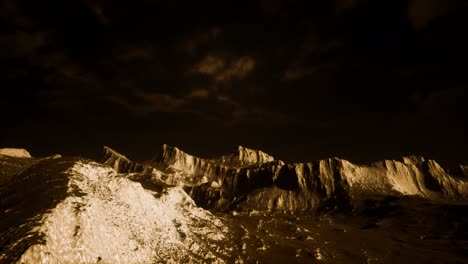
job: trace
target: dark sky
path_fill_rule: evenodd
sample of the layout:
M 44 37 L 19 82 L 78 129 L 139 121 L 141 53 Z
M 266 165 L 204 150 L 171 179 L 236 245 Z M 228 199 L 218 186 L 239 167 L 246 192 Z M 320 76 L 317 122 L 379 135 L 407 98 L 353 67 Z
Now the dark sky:
M 272 0 L 200 1 L 160 0 L 121 1 L 111 0 L 0 0 L 0 58 L 1 116 L 0 147 L 26 147 L 35 157 L 56 153 L 98 157 L 104 144 L 113 147 L 135 160 L 148 159 L 158 153 L 161 144 L 166 143 L 206 158 L 229 152 L 238 145 L 261 149 L 287 161 L 306 161 L 335 156 L 361 163 L 412 154 L 424 155 L 450 165 L 468 162 L 467 140 L 468 34 L 468 0 Z

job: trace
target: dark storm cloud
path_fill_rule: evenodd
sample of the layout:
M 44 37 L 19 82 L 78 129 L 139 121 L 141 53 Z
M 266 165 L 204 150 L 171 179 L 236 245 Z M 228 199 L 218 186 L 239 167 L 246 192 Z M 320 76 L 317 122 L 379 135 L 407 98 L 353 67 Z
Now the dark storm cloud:
M 181 48 L 189 55 L 195 55 L 201 51 L 201 50 L 205 49 L 210 46 L 210 43 L 216 42 L 222 36 L 223 32 L 222 28 L 218 27 L 209 27 L 205 29 L 194 30 L 194 32 L 189 32 L 182 38 L 181 43 Z
M 419 111 L 417 112 L 424 118 L 435 118 L 440 121 L 448 116 L 457 122 L 462 122 L 467 119 L 466 103 L 468 99 L 468 96 L 466 92 L 466 87 L 452 87 L 454 88 L 439 90 L 434 90 L 424 95 L 419 94 L 415 94 L 413 97 Z
M 408 5 L 408 17 L 414 28 L 419 29 L 423 28 L 433 20 L 437 18 L 448 14 L 448 13 L 456 11 L 457 9 L 466 8 L 468 7 L 468 3 L 463 0 L 410 0 Z
M 197 27 L 187 31 L 177 32 L 166 41 L 157 41 L 162 33 L 167 38 L 167 29 L 155 29 L 153 34 L 135 35 L 141 28 L 140 24 L 134 33 L 126 28 L 119 19 L 122 10 L 110 10 L 110 15 L 106 14 L 105 5 L 97 2 L 77 1 L 73 3 L 82 13 L 67 8 L 61 11 L 54 9 L 45 11 L 41 8 L 44 13 L 35 13 L 30 6 L 26 5 L 26 12 L 32 12 L 32 18 L 40 22 L 37 31 L 52 31 L 47 42 L 37 37 L 32 41 L 36 33 L 28 34 L 20 32 L 5 41 L 10 41 L 9 47 L 28 63 L 49 70 L 46 74 L 40 75 L 47 87 L 39 91 L 37 98 L 38 103 L 54 107 L 79 108 L 92 103 L 114 104 L 138 115 L 146 115 L 157 112 L 191 112 L 202 118 L 215 119 L 219 122 L 231 123 L 245 117 L 250 110 L 240 102 L 233 99 L 224 90 L 229 86 L 221 83 L 244 79 L 255 66 L 255 60 L 248 56 L 237 55 L 226 49 L 217 52 L 209 47 L 211 42 L 219 38 L 222 33 L 222 27 Z M 62 24 L 56 25 L 53 20 L 65 16 L 62 12 L 68 12 L 75 20 L 65 19 Z M 123 17 L 133 27 L 135 15 L 131 13 L 140 8 L 130 7 L 130 13 L 131 17 Z M 48 46 L 43 50 L 37 50 L 37 45 Z M 216 65 L 209 65 L 214 62 L 221 63 L 218 69 Z M 82 22 L 84 28 L 77 27 Z M 111 27 L 116 24 L 115 32 Z M 102 43 L 110 45 L 104 47 Z M 145 20 L 150 18 L 140 17 Z
M 305 40 L 292 57 L 292 61 L 284 71 L 283 80 L 289 81 L 302 79 L 306 77 L 315 75 L 320 76 L 325 72 L 334 69 L 329 69 L 341 66 L 343 64 L 340 52 L 343 52 L 343 41 L 337 38 L 331 39 L 321 39 L 316 37 L 312 37 Z
M 122 5 L 96 1 L 72 1 L 73 10 L 69 7 L 59 10 L 63 6 L 56 1 L 49 1 L 59 7 L 46 11 L 44 6 L 35 12 L 36 5 L 29 6 L 23 0 L 19 6 L 40 28 L 31 34 L 19 30 L 2 42 L 12 48 L 6 53 L 27 59 L 31 64 L 53 70 L 49 79 L 62 80 L 82 80 L 84 90 L 102 89 L 97 94 L 129 89 L 139 89 L 165 94 L 169 97 L 189 97 L 205 90 L 212 94 L 214 90 L 228 90 L 229 86 L 236 85 L 241 94 L 250 89 L 252 94 L 262 94 L 262 89 L 282 89 L 266 87 L 275 85 L 278 79 L 289 80 L 320 79 L 309 90 L 338 89 L 331 71 L 339 75 L 340 68 L 356 72 L 355 76 L 341 78 L 345 81 L 353 82 L 367 71 L 379 71 L 383 78 L 395 78 L 385 72 L 395 70 L 385 65 L 400 63 L 399 67 L 411 61 L 403 57 L 413 52 L 409 46 L 417 44 L 407 36 L 410 29 L 401 24 L 405 15 L 405 10 L 396 10 L 389 16 L 380 13 L 386 6 L 394 7 L 400 4 L 375 4 L 363 7 L 366 1 L 338 1 L 335 8 L 348 10 L 362 9 L 362 16 L 317 18 L 305 16 L 303 20 L 311 20 L 305 24 L 293 21 L 285 28 L 266 29 L 263 33 L 261 26 L 224 24 L 231 18 L 220 19 L 227 8 L 219 8 L 220 15 L 212 17 L 212 23 L 200 22 L 191 27 L 185 23 L 194 16 L 178 16 L 165 26 L 158 24 L 158 20 L 165 20 L 169 17 L 156 12 L 160 9 L 174 13 L 187 11 L 192 5 L 179 2 L 172 4 L 162 1 Z M 279 7 L 289 8 L 293 14 L 300 14 L 300 8 L 315 8 L 327 14 L 331 5 L 307 4 L 296 4 L 286 1 L 261 1 L 258 7 L 261 16 L 280 16 Z M 261 70 L 269 72 L 259 80 L 246 79 L 244 83 L 240 82 L 253 70 L 258 74 Z M 333 28 L 330 24 L 344 18 L 342 24 L 351 25 L 343 30 L 354 34 L 349 36 L 340 34 L 340 26 Z M 294 33 L 295 39 L 287 35 L 291 29 L 300 31 Z M 369 68 L 369 60 L 380 65 Z M 223 96 L 240 97 L 234 92 Z M 417 10 L 420 5 L 412 3 L 411 7 Z M 295 86 L 299 93 L 307 89 Z M 153 17 L 156 26 L 150 31 Z M 207 4 L 195 10 L 197 11 L 213 3 Z M 216 84 L 216 82 L 230 82 L 227 84 Z M 123 10 L 128 11 L 128 15 L 124 15 Z M 194 72 L 206 76 L 196 76 Z M 257 22 L 264 23 L 261 17 Z M 333 87 L 325 87 L 327 83 Z

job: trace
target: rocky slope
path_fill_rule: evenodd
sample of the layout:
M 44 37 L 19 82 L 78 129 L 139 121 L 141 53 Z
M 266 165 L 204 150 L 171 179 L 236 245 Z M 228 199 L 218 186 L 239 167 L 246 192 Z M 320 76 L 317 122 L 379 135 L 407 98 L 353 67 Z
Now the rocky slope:
M 36 159 L 30 158 L 17 158 L 9 156 L 4 155 L 0 155 L 0 186 L 8 182 L 13 176 L 29 166 L 36 162 Z
M 177 148 L 164 145 L 158 157 L 144 165 L 121 165 L 126 168 L 139 168 L 134 170 L 128 169 L 122 170 L 126 172 L 140 172 L 144 174 L 151 174 L 170 185 L 183 185 L 185 189 L 198 204 L 204 207 L 222 210 L 245 210 L 280 211 L 294 212 L 315 210 L 350 209 L 362 199 L 370 196 L 405 195 L 417 196 L 433 200 L 468 200 L 468 180 L 448 174 L 436 161 L 427 160 L 422 157 L 405 157 L 400 160 L 386 160 L 367 165 L 357 165 L 343 159 L 333 158 L 307 163 L 286 164 L 265 153 L 241 147 L 235 153 L 216 159 L 202 159 L 184 152 Z M 111 165 L 119 154 L 106 159 L 105 164 Z M 121 163 L 133 164 L 126 159 L 122 159 Z
M 0 186 L 9 182 L 15 175 L 28 168 L 34 164 L 42 160 L 59 158 L 62 156 L 58 154 L 43 158 L 32 158 L 28 151 L 23 149 L 0 149 L 0 166 Z
M 163 187 L 158 190 L 144 189 L 140 183 L 132 181 L 115 172 L 112 168 L 88 160 L 77 158 L 44 159 L 16 175 L 1 189 L 0 246 L 0 263 L 71 263 L 183 263 L 206 261 L 216 263 L 224 261 L 227 248 L 221 248 L 218 242 L 224 239 L 227 229 L 219 220 L 209 212 L 197 207 L 191 198 L 179 187 Z

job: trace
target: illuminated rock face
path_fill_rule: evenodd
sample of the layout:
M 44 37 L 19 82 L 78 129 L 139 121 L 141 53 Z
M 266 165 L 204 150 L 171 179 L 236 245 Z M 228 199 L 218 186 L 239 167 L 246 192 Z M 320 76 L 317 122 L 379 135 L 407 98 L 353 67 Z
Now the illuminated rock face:
M 413 195 L 431 199 L 468 200 L 468 181 L 448 174 L 441 166 L 434 161 L 415 156 L 403 157 L 400 161 L 387 160 L 368 165 L 356 165 L 343 159 L 333 158 L 307 163 L 286 164 L 263 152 L 239 147 L 237 152 L 213 160 L 203 159 L 188 154 L 174 147 L 164 145 L 160 155 L 146 166 L 153 168 L 152 174 L 159 179 L 164 178 L 168 184 L 183 186 L 196 203 L 206 208 L 222 210 L 254 210 L 291 212 L 319 210 L 352 209 L 354 202 L 370 195 Z
M 145 167 L 144 165 L 137 163 L 134 162 L 130 160 L 125 156 L 110 148 L 105 146 L 104 149 L 104 161 L 103 163 L 111 167 L 116 171 L 123 172 L 140 172 L 144 171 Z
M 134 182 L 118 174 L 110 167 L 86 160 L 74 158 L 48 160 L 38 163 L 19 174 L 7 185 L 9 192 L 2 194 L 2 212 L 6 212 L 0 220 L 2 237 L 10 239 L 0 241 L 2 249 L 0 256 L 0 263 L 11 263 L 19 259 L 19 263 L 98 263 L 185 263 L 189 261 L 200 260 L 216 263 L 222 263 L 221 257 L 227 249 L 219 246 L 227 231 L 221 222 L 209 212 L 196 206 L 192 199 L 179 187 L 163 187 L 160 192 L 144 189 L 140 183 Z M 12 244 L 7 241 L 17 241 Z
M 167 170 L 172 170 L 186 173 L 188 175 L 201 175 L 209 177 L 217 177 L 222 176 L 233 171 L 238 171 L 242 168 L 247 167 L 253 167 L 274 161 L 273 157 L 259 150 L 254 150 L 239 146 L 234 153 L 214 159 L 203 159 L 186 153 L 177 148 L 166 145 L 163 145 L 161 152 L 157 158 L 153 160 L 153 164 L 159 165 Z
M 227 199 L 230 204 L 239 202 L 240 206 L 255 210 L 284 211 L 294 212 L 315 209 L 330 209 L 351 208 L 355 200 L 371 195 L 414 195 L 429 199 L 442 200 L 468 200 L 468 181 L 450 175 L 434 161 L 430 160 L 417 164 L 407 164 L 397 161 L 383 161 L 367 166 L 358 166 L 344 160 L 334 158 L 310 163 L 287 164 L 285 165 L 279 164 L 242 170 L 236 174 L 225 178 L 220 186 L 220 199 Z M 195 200 L 200 199 L 204 196 L 199 194 Z
M 208 178 L 211 179 L 222 177 L 228 173 L 235 168 L 218 163 L 212 160 L 204 159 L 188 154 L 175 147 L 172 147 L 167 145 L 163 145 L 161 152 L 151 163 L 157 167 L 160 167 L 167 174 L 173 174 L 180 175 L 180 178 L 186 178 L 185 183 L 192 185 L 197 185 L 206 183 Z
M 264 163 L 273 162 L 274 158 L 270 155 L 259 150 L 255 150 L 243 147 L 244 146 L 238 146 L 237 151 L 231 154 L 222 157 L 218 159 L 212 160 L 218 164 L 233 167 L 241 167 L 255 165 L 259 165 Z
M 12 157 L 25 158 L 31 158 L 31 157 L 30 153 L 26 150 L 25 149 L 9 148 L 4 148 L 0 149 L 0 155 L 8 156 Z

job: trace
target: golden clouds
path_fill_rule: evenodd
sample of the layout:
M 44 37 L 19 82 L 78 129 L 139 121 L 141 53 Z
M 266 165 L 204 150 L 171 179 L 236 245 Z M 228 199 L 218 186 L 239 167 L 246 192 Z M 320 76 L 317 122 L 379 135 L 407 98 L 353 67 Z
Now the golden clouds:
M 215 56 L 210 55 L 204 58 L 200 63 L 195 66 L 193 70 L 199 74 L 208 75 L 212 77 L 217 81 L 228 81 L 234 79 L 238 79 L 242 80 L 254 69 L 255 65 L 255 61 L 251 57 L 245 56 L 232 60 L 228 62 L 222 58 Z
M 213 75 L 217 74 L 225 68 L 225 61 L 218 57 L 208 56 L 204 58 L 204 60 L 195 67 L 195 71 L 201 74 L 209 75 Z
M 191 91 L 189 98 L 201 99 L 205 99 L 209 97 L 210 93 L 207 89 L 198 89 Z

